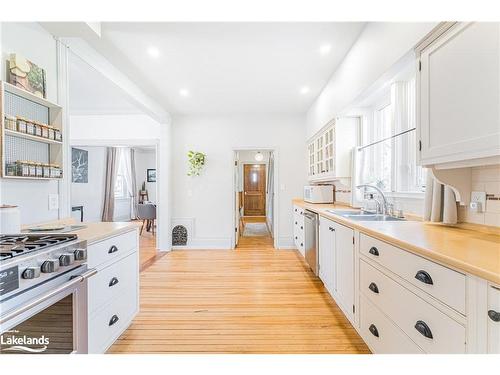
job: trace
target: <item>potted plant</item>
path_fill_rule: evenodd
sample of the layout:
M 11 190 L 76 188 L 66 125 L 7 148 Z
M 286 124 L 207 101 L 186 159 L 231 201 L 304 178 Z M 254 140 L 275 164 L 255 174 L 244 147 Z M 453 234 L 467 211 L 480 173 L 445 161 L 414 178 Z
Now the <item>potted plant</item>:
M 205 163 L 205 154 L 201 153 L 202 152 L 189 151 L 188 154 L 188 159 L 189 165 L 188 176 L 199 176 L 201 172 L 201 170 Z

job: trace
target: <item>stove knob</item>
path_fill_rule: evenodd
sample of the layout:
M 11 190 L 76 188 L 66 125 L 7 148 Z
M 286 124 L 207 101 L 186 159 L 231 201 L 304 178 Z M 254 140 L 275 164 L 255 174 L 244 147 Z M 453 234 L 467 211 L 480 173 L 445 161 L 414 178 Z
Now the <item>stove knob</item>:
M 85 249 L 78 249 L 74 251 L 74 256 L 75 260 L 86 260 L 87 258 L 87 250 Z
M 22 276 L 23 279 L 31 279 L 38 278 L 40 275 L 40 268 L 36 267 L 28 267 L 23 271 Z
M 52 273 L 58 270 L 59 268 L 59 260 L 57 259 L 55 260 L 48 260 L 44 262 L 43 263 L 41 267 L 41 272 L 46 273 Z
M 74 263 L 75 259 L 75 255 L 72 253 L 64 253 L 66 254 L 62 254 L 59 258 L 59 265 L 62 266 L 68 266 Z

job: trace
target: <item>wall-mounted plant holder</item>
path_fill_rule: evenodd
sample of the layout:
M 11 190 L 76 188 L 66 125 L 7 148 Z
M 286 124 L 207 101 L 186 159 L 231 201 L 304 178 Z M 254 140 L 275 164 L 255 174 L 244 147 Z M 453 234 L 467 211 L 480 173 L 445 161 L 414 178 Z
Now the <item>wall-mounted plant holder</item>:
M 199 176 L 201 172 L 202 168 L 205 164 L 205 158 L 206 158 L 205 154 L 201 153 L 202 152 L 189 151 L 188 154 L 188 159 L 189 165 L 188 176 Z

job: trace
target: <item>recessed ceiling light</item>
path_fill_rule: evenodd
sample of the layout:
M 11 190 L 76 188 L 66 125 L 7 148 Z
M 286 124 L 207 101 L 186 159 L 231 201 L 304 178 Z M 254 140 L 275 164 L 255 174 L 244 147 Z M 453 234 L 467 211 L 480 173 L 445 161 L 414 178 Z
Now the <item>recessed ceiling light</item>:
M 148 53 L 151 57 L 155 58 L 159 57 L 160 53 L 159 49 L 153 46 L 150 46 L 147 50 Z
M 325 44 L 321 46 L 320 47 L 319 51 L 322 56 L 329 54 L 329 53 L 331 50 L 331 45 L 329 44 Z
M 184 88 L 179 90 L 179 95 L 183 97 L 188 97 L 189 95 L 189 90 Z
M 306 94 L 309 93 L 310 89 L 308 86 L 304 86 L 300 89 L 300 93 L 302 94 Z

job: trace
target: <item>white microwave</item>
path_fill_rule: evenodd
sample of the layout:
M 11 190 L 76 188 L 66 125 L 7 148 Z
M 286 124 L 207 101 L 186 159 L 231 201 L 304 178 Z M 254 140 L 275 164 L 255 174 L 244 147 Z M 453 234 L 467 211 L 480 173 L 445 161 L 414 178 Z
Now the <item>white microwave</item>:
M 334 189 L 333 185 L 317 185 L 315 186 L 304 186 L 304 194 L 303 198 L 305 202 L 314 203 L 334 203 Z

